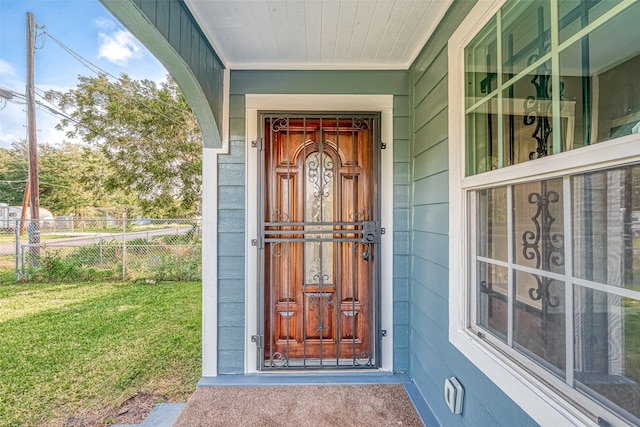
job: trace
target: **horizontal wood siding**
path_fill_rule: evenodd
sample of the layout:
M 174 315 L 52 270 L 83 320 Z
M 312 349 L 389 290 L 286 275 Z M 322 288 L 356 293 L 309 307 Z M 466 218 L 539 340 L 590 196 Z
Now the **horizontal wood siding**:
M 230 139 L 228 153 L 218 156 L 218 281 L 218 372 L 227 374 L 244 372 L 245 276 L 245 173 L 244 114 L 244 96 L 230 96 Z
M 220 134 L 221 134 L 223 95 L 223 74 L 224 66 L 186 6 L 182 0 L 131 0 L 142 13 L 156 28 L 185 62 L 195 76 L 211 109 Z
M 409 316 L 396 316 L 395 313 L 408 313 L 409 298 L 408 289 L 410 254 L 410 224 L 408 220 L 410 213 L 410 202 L 409 197 L 411 181 L 411 166 L 409 154 L 410 138 L 410 96 L 394 96 L 394 138 L 393 175 L 394 203 L 393 208 L 394 224 L 394 246 L 393 305 L 394 313 L 393 334 L 394 372 L 408 372 L 409 366 Z M 395 218 L 407 218 L 406 223 L 402 221 L 396 221 Z
M 408 95 L 407 71 L 354 71 L 350 70 L 340 71 L 272 71 L 243 70 L 231 72 L 231 94 L 266 94 L 270 93 L 285 94 L 381 94 Z
M 388 94 L 394 95 L 394 134 L 393 138 L 394 180 L 394 270 L 393 287 L 395 320 L 394 325 L 394 371 L 407 372 L 409 365 L 409 324 L 408 309 L 409 303 L 410 219 L 410 170 L 411 166 L 410 151 L 410 96 L 407 71 L 243 71 L 231 71 L 230 133 L 232 146 L 230 156 L 237 155 L 245 145 L 244 94 Z M 235 361 L 219 360 L 220 373 L 240 372 L 244 358 L 240 357 Z M 219 304 L 233 304 L 241 298 L 228 288 L 232 285 L 225 281 L 224 298 Z M 243 349 L 238 341 L 236 349 L 226 348 L 220 350 L 219 357 L 242 354 Z M 219 345 L 233 342 L 226 334 L 239 332 L 235 329 L 228 329 L 221 327 Z M 219 156 L 220 166 L 227 162 L 237 164 L 245 160 L 238 157 L 233 162 L 226 156 Z M 236 175 L 228 181 L 235 181 L 234 190 L 240 192 L 238 182 L 244 183 L 244 176 L 238 181 Z M 238 216 L 244 217 L 244 212 L 236 212 Z M 233 203 L 225 198 L 223 203 Z M 241 239 L 242 245 L 246 244 L 246 239 Z M 223 201 L 221 192 L 219 203 Z M 220 215 L 223 208 L 220 204 Z
M 398 322 L 408 322 L 410 347 L 409 372 L 442 426 L 516 425 L 520 426 L 535 425 L 532 420 L 483 374 L 448 342 L 448 225 L 448 119 L 447 40 L 475 3 L 471 1 L 455 1 L 438 28 L 410 69 L 412 118 L 411 171 L 411 215 L 410 250 L 411 272 L 408 282 L 409 304 L 407 317 L 399 315 Z M 455 375 L 465 388 L 463 415 L 452 415 L 442 397 L 445 378 Z M 406 195 L 400 194 L 397 199 L 405 200 Z

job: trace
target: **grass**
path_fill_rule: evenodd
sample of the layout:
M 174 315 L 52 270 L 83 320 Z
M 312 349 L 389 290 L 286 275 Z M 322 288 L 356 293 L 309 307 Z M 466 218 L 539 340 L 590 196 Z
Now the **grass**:
M 201 354 L 201 284 L 197 282 L 178 282 L 149 284 L 129 283 L 34 284 L 0 285 L 0 417 L 0 426 L 60 426 L 81 425 L 108 425 L 116 420 L 117 409 L 136 396 L 147 393 L 162 401 L 185 401 L 194 390 L 200 376 Z
M 14 270 L 15 268 L 15 257 L 14 253 L 9 255 L 0 255 L 0 270 Z
M 640 352 L 637 350 L 640 349 L 640 301 L 624 297 L 623 302 L 625 313 L 624 319 L 625 345 L 625 375 L 636 381 L 640 381 Z

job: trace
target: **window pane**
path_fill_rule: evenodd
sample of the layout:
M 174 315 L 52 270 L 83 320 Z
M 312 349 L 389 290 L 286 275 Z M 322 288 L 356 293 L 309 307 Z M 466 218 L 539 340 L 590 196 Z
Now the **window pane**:
M 552 134 L 553 128 L 551 90 L 551 75 L 550 71 L 551 62 L 542 64 L 530 74 L 523 77 L 507 87 L 503 94 L 503 113 L 505 165 L 516 164 L 553 154 L 552 144 L 553 140 Z
M 482 326 L 491 331 L 499 338 L 506 342 L 507 331 L 508 311 L 508 300 L 507 296 L 508 292 L 508 272 L 507 268 L 479 261 L 478 262 L 478 293 L 477 297 L 478 303 L 478 318 L 477 323 Z
M 563 378 L 566 364 L 565 358 L 566 350 L 565 345 L 565 320 L 564 283 L 542 276 L 516 271 L 515 278 L 516 300 L 514 311 L 514 342 L 523 349 L 539 357 L 539 362 L 548 369 Z
M 640 417 L 640 336 L 640 301 L 635 300 L 576 286 L 574 295 L 575 305 L 575 380 L 580 383 L 593 395 L 601 401 L 607 399 L 634 415 Z M 638 422 L 637 418 L 633 421 Z
M 507 190 L 505 186 L 491 189 L 481 190 L 477 192 L 477 231 L 476 235 L 477 243 L 477 254 L 483 257 L 495 259 L 507 262 Z
M 562 179 L 557 178 L 550 180 L 514 185 L 513 205 L 514 209 L 514 258 L 516 263 L 523 266 L 564 274 L 564 232 L 563 209 Z
M 640 84 L 638 80 L 638 70 L 640 70 L 640 25 L 636 25 L 640 19 L 640 2 L 628 8 L 611 20 L 560 53 L 560 72 L 562 84 L 562 98 L 568 109 L 574 110 L 574 115 L 563 123 L 563 134 L 566 138 L 566 144 L 568 149 L 584 146 L 633 133 L 640 133 Z
M 467 149 L 466 147 L 467 169 L 467 176 L 495 169 L 498 167 L 497 157 L 498 153 L 497 109 L 496 104 L 497 97 L 494 97 L 472 112 L 466 115 Z
M 497 86 L 497 41 L 495 18 L 493 18 L 489 24 L 469 43 L 465 49 L 466 93 L 466 109 L 473 105 L 480 99 L 490 94 Z
M 561 43 L 565 41 L 616 5 L 622 1 L 620 0 L 565 0 L 558 2 L 559 12 L 559 25 L 560 31 L 559 38 Z
M 640 164 L 626 167 L 579 175 L 572 177 L 572 215 L 573 219 L 574 275 L 580 278 L 640 291 Z
M 547 53 L 550 48 L 550 5 L 548 0 L 531 0 L 529 1 L 513 1 L 506 4 L 502 9 L 502 48 L 504 81 L 517 74 Z

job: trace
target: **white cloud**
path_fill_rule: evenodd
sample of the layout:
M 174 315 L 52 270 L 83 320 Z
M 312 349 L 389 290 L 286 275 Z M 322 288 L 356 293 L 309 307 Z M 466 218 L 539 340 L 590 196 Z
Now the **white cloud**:
M 24 110 L 24 106 L 10 103 L 4 104 L 4 101 L 0 101 L 0 107 L 4 106 L 0 114 L 0 147 L 9 147 L 13 141 L 26 138 L 26 114 Z
M 9 103 L 0 114 L 0 147 L 9 147 L 12 142 L 22 139 L 26 139 L 26 113 L 23 106 L 14 105 Z M 55 127 L 59 122 L 60 118 L 45 113 L 38 108 L 37 113 L 36 126 L 38 143 L 44 143 L 56 145 L 68 139 L 63 131 L 58 131 Z
M 123 30 L 119 30 L 109 34 L 103 32 L 99 33 L 100 43 L 98 56 L 100 58 L 104 58 L 111 62 L 122 66 L 127 64 L 130 59 L 141 56 L 142 51 L 138 41 L 127 31 Z
M 95 24 L 98 29 L 105 30 L 113 30 L 117 27 L 114 21 L 110 19 L 104 18 L 99 18 L 95 20 Z
M 4 60 L 0 59 L 0 76 L 14 76 L 15 74 L 15 69 L 11 64 Z

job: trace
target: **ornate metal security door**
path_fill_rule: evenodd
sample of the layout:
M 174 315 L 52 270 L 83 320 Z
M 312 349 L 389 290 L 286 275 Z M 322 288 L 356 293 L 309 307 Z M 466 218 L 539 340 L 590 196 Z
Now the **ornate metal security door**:
M 379 362 L 376 338 L 379 334 L 377 297 L 378 291 L 380 226 L 377 200 L 379 151 L 379 116 L 368 114 L 355 116 L 335 115 L 317 115 L 262 114 L 263 138 L 255 144 L 260 151 L 260 237 L 257 242 L 261 255 L 260 285 L 262 298 L 261 335 L 253 338 L 260 348 L 259 365 L 261 369 L 366 368 L 376 367 Z

